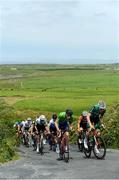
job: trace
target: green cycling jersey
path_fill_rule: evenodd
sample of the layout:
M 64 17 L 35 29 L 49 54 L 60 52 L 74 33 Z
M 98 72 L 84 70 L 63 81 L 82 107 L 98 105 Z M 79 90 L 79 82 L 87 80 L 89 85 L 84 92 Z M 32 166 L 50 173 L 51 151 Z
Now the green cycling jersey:
M 100 118 L 102 118 L 104 114 L 106 111 L 107 110 L 100 111 L 99 105 L 98 104 L 94 106 L 93 106 L 91 110 L 90 111 L 90 115 L 91 113 L 90 118 L 91 122 L 95 123 L 93 124 L 98 124 L 100 122 Z
M 58 124 L 61 122 L 63 122 L 67 120 L 66 112 L 60 112 L 58 116 Z M 73 120 L 73 116 L 71 116 L 70 119 L 68 119 L 69 124 L 72 124 Z

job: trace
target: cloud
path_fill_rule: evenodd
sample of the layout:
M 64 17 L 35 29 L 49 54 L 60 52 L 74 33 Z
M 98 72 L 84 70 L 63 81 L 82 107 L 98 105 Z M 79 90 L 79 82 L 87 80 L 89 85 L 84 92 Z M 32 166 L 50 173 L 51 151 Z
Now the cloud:
M 9 26 L 9 23 L 12 23 L 12 25 L 17 25 L 15 24 L 21 23 L 22 25 L 26 25 L 25 24 L 30 26 L 35 25 L 36 27 L 46 24 L 44 25 L 49 25 L 49 23 L 53 23 L 68 16 L 69 17 L 70 17 L 72 13 L 71 12 L 73 8 L 75 8 L 77 1 L 63 1 L 65 2 L 61 1 L 10 1 L 12 2 L 4 1 L 1 6 L 2 10 L 3 21 L 5 21 L 4 25 Z M 12 21 L 9 21 L 10 20 Z
M 53 0 L 0 0 L 0 6 L 1 14 L 0 12 L 1 24 L 0 23 L 1 30 L 1 34 L 2 46 L 4 46 L 4 54 L 8 51 L 13 51 L 12 55 L 14 54 L 14 50 L 9 48 L 14 44 L 17 54 L 15 55 L 22 53 L 25 57 L 25 52 L 30 48 L 27 48 L 29 43 L 31 48 L 28 52 L 32 54 L 31 50 L 36 48 L 31 46 L 40 44 L 45 50 L 45 46 L 48 52 L 51 50 L 49 46 L 53 47 L 51 51 L 53 54 L 53 48 L 56 50 L 54 47 L 57 47 L 57 52 L 62 52 L 69 57 L 68 51 L 72 51 L 72 57 L 75 53 L 74 48 L 80 48 L 87 49 L 87 47 L 95 47 L 99 48 L 100 53 L 100 47 L 107 47 L 108 45 L 116 47 L 119 49 L 119 24 L 118 22 L 119 18 L 118 14 L 119 2 L 115 0 Z M 82 57 L 85 56 L 84 50 L 81 50 Z M 19 52 L 21 48 L 24 47 L 24 51 Z M 64 48 L 64 50 L 60 51 L 60 46 Z M 44 58 L 45 56 L 45 52 L 42 48 L 42 52 L 44 52 Z M 93 57 L 93 50 L 91 50 L 92 55 Z M 37 49 L 37 53 L 39 53 L 38 47 Z M 77 56 L 80 55 L 76 52 Z M 107 49 L 105 53 L 108 53 Z

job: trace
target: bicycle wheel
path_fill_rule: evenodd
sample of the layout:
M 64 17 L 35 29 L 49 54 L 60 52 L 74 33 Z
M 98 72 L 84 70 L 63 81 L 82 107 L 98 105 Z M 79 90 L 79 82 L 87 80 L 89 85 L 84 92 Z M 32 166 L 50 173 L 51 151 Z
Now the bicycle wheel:
M 40 142 L 40 154 L 43 155 L 43 150 L 44 146 L 43 145 L 43 135 L 41 133 Z
M 102 137 L 96 137 L 96 139 L 97 145 L 95 149 L 95 144 L 93 150 L 94 154 L 97 159 L 104 159 L 106 155 L 106 146 L 104 141 Z M 97 151 L 98 148 L 98 153 Z
M 65 162 L 68 163 L 69 161 L 69 147 L 65 146 L 64 154 L 64 158 L 63 156 Z
M 63 158 L 66 163 L 70 162 L 69 161 L 69 141 L 68 136 L 65 135 L 63 139 Z
M 87 158 L 90 158 L 91 154 L 91 149 L 85 149 L 84 147 L 84 153 Z
M 27 132 L 25 132 L 24 139 L 24 144 L 27 146 L 25 147 L 29 147 L 29 138 Z
M 26 136 L 26 147 L 29 147 L 29 138 L 30 137 Z
M 78 148 L 80 152 L 83 152 L 83 144 L 79 138 L 77 138 L 77 142 Z
M 37 145 L 36 138 L 34 137 L 32 138 L 33 142 L 33 147 L 34 149 L 32 150 L 36 151 L 37 147 Z

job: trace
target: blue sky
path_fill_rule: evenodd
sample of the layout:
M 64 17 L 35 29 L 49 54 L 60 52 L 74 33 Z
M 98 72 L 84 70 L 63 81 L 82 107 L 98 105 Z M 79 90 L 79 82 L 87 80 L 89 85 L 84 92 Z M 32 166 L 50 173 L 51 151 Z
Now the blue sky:
M 76 63 L 115 63 L 119 62 L 119 15 L 118 11 L 119 7 L 119 0 L 0 0 L 0 63 L 68 63 L 72 64 Z

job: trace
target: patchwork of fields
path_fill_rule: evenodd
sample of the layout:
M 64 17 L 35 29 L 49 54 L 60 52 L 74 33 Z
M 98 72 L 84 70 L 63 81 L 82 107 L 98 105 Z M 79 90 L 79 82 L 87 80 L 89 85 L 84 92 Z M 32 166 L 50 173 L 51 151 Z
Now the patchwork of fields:
M 108 105 L 119 102 L 119 64 L 103 65 L 47 65 L 43 65 L 37 64 L 39 65 L 0 65 L 0 96 L 4 98 L 7 103 L 11 105 L 17 110 L 21 111 L 26 110 L 30 110 L 49 113 L 50 112 L 57 112 L 64 111 L 68 107 L 72 108 L 75 114 L 77 115 L 83 110 L 89 110 L 91 106 L 95 104 L 99 99 L 103 99 Z

